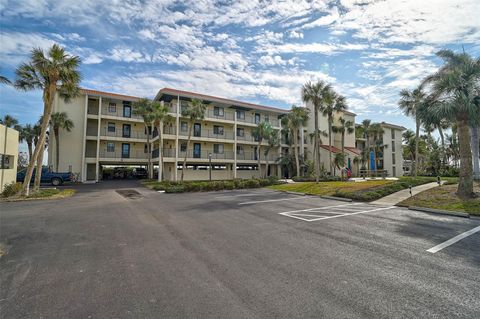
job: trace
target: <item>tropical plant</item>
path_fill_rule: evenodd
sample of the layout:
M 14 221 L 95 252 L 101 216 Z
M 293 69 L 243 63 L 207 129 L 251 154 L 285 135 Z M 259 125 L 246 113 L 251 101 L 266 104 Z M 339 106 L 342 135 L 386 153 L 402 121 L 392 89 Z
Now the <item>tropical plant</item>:
M 341 174 L 341 178 L 342 182 L 344 178 L 344 172 L 343 168 L 345 167 L 346 159 L 346 157 L 344 153 L 336 153 L 334 159 L 333 164 L 340 170 Z
M 10 85 L 11 83 L 11 82 L 7 77 L 3 76 L 0 75 L 0 83 L 2 84 L 6 84 Z
M 277 130 L 273 129 L 272 129 L 266 138 L 265 137 L 267 144 L 265 147 L 264 152 L 266 163 L 266 170 L 264 176 L 266 178 L 268 174 L 269 160 L 269 156 L 270 151 L 278 147 L 280 144 L 279 132 Z
M 328 127 L 329 148 L 329 152 L 330 174 L 334 173 L 333 172 L 333 166 L 334 164 L 332 160 L 332 132 L 334 117 L 334 113 L 341 112 L 347 109 L 346 101 L 345 97 L 342 96 L 330 89 L 326 96 L 325 102 L 322 111 L 323 115 L 327 117 Z
M 377 171 L 378 169 L 378 156 L 379 154 L 387 145 L 383 143 L 383 135 L 384 131 L 380 124 L 379 123 L 375 123 L 370 125 L 370 134 L 372 135 L 374 143 L 370 146 L 373 151 L 374 159 L 374 166 L 375 164 L 374 170 Z
M 414 176 L 416 177 L 418 173 L 418 159 L 419 137 L 421 122 L 420 116 L 417 115 L 422 107 L 425 103 L 426 95 L 421 86 L 411 91 L 405 89 L 400 92 L 400 99 L 398 103 L 400 108 L 406 116 L 412 117 L 415 121 L 416 128 L 415 135 L 415 151 L 414 162 L 412 162 L 412 168 Z
M 480 123 L 480 109 L 477 103 L 480 80 L 480 58 L 473 58 L 469 55 L 465 53 L 457 54 L 450 50 L 441 50 L 436 54 L 444 61 L 444 65 L 436 72 L 425 79 L 423 84 L 431 88 L 430 98 L 440 102 L 426 106 L 427 110 L 424 114 L 430 114 L 436 118 L 443 119 L 450 122 L 456 122 L 458 133 L 460 164 L 459 182 L 457 190 L 457 194 L 462 197 L 470 197 L 474 196 L 473 187 L 473 174 L 471 145 L 470 126 L 478 126 Z M 476 160 L 478 160 L 478 154 L 475 154 Z
M 59 168 L 60 146 L 60 130 L 64 130 L 70 132 L 74 127 L 73 121 L 69 119 L 67 112 L 56 112 L 51 114 L 50 124 L 53 129 L 54 136 L 55 142 L 55 168 L 58 173 Z
M 324 101 L 327 95 L 331 90 L 331 86 L 322 81 L 315 82 L 317 83 L 308 82 L 304 84 L 301 91 L 302 99 L 304 102 L 312 104 L 314 109 L 314 151 L 313 158 L 315 165 L 315 178 L 318 183 L 320 176 L 320 164 L 321 160 L 320 155 L 320 150 L 319 135 L 320 130 L 319 125 L 319 114 L 323 109 Z
M 299 154 L 299 147 L 298 142 L 299 130 L 303 129 L 304 126 L 306 126 L 309 119 L 309 110 L 305 108 L 293 105 L 291 111 L 282 119 L 284 127 L 287 127 L 291 133 L 293 140 L 293 145 L 296 167 L 296 176 L 299 177 L 301 176 Z
M 187 160 L 188 152 L 190 148 L 191 135 L 193 126 L 195 121 L 202 120 L 204 119 L 205 115 L 208 105 L 203 103 L 200 99 L 193 99 L 187 107 L 182 110 L 182 116 L 188 118 L 188 128 L 187 149 L 184 158 L 182 166 L 181 181 L 183 181 L 184 177 L 184 173 L 186 169 L 186 164 Z
M 269 135 L 273 133 L 270 132 L 273 130 L 271 126 L 268 122 L 260 122 L 256 127 L 252 129 L 252 134 L 258 142 L 256 152 L 258 166 L 259 176 L 264 176 L 262 175 L 261 164 L 261 145 L 264 139 L 268 138 Z
M 29 161 L 31 160 L 33 152 L 33 146 L 34 140 L 36 136 L 36 133 L 33 126 L 30 124 L 26 124 L 21 128 L 20 135 L 20 140 L 21 142 L 25 142 L 27 145 L 28 153 L 28 157 Z
M 5 116 L 1 119 L 0 120 L 0 124 L 2 124 L 8 128 L 16 128 L 16 127 L 18 124 L 18 120 L 12 116 L 7 114 L 8 115 L 3 115 Z
M 355 123 L 352 121 L 346 120 L 342 117 L 340 117 L 338 121 L 340 125 L 334 126 L 332 127 L 332 131 L 335 133 L 340 133 L 341 135 L 341 150 L 344 155 L 345 153 L 345 134 L 353 134 L 355 130 Z
M 77 96 L 79 92 L 79 85 L 81 78 L 80 72 L 78 70 L 80 63 L 80 58 L 77 56 L 72 56 L 66 53 L 64 49 L 55 43 L 46 53 L 41 48 L 36 48 L 31 51 L 30 61 L 27 63 L 23 63 L 16 69 L 16 79 L 14 85 L 17 89 L 26 91 L 38 89 L 43 90 L 43 97 L 44 105 L 43 118 L 41 126 L 41 133 L 39 139 L 39 147 L 36 147 L 31 161 L 27 169 L 23 186 L 23 191 L 24 195 L 29 195 L 29 188 L 35 162 L 38 158 L 41 150 L 43 150 L 46 139 L 46 134 L 48 125 L 53 108 L 53 103 L 55 95 L 58 91 L 59 97 L 67 102 L 73 97 Z
M 163 104 L 156 102 L 152 103 L 152 113 L 153 121 L 154 125 L 157 129 L 159 140 L 159 159 L 158 168 L 159 166 L 158 173 L 158 181 L 162 181 L 163 177 L 164 168 L 163 155 L 163 130 L 164 124 L 172 120 L 172 116 L 169 115 L 169 108 Z
M 150 141 L 154 119 L 153 118 L 153 112 L 152 101 L 147 98 L 141 98 L 133 103 L 133 114 L 142 118 L 144 124 L 145 130 L 147 137 L 147 150 L 148 172 L 148 178 L 151 179 L 153 178 L 152 153 L 151 150 L 151 145 Z
M 295 158 L 293 154 L 289 153 L 282 153 L 280 157 L 276 160 L 276 163 L 280 165 L 282 168 L 288 172 L 286 178 L 292 177 L 291 175 L 294 169 L 295 162 Z

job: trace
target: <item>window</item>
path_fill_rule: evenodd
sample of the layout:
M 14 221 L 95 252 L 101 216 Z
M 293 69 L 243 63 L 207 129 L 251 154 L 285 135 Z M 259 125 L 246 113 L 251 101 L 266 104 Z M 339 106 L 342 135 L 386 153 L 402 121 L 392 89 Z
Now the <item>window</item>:
M 214 153 L 217 154 L 223 154 L 224 152 L 224 145 L 222 144 L 214 144 Z
M 236 111 L 237 117 L 237 119 L 242 120 L 246 119 L 245 118 L 245 111 L 239 110 Z
M 1 154 L 1 159 L 0 168 L 3 169 L 13 169 L 14 167 L 14 156 L 12 155 Z
M 186 142 L 182 142 L 180 146 L 180 152 L 186 152 L 187 150 L 187 144 Z
M 268 123 L 269 121 L 269 116 L 267 115 L 264 116 L 264 121 Z
M 392 165 L 396 165 L 395 153 L 392 153 Z
M 395 130 L 393 129 L 391 129 L 391 139 L 394 140 L 395 138 Z
M 245 135 L 244 128 L 237 128 L 237 136 L 240 137 L 244 137 Z
M 181 131 L 184 132 L 188 131 L 188 126 L 187 122 L 181 122 Z
M 255 113 L 255 119 L 254 123 L 257 124 L 261 123 L 260 122 L 260 114 L 259 113 Z
M 214 125 L 214 129 L 213 130 L 214 134 L 219 135 L 224 135 L 224 128 L 225 127 L 221 126 Z
M 392 168 L 392 176 L 395 177 L 396 177 L 396 169 L 394 165 Z
M 244 154 L 244 149 L 243 145 L 237 145 L 237 154 L 242 155 Z
M 129 158 L 130 152 L 130 144 L 126 143 L 123 143 L 122 146 L 122 158 Z
M 115 146 L 114 142 L 107 142 L 107 152 L 114 152 L 115 150 Z
M 108 132 L 115 132 L 115 123 L 113 122 L 108 122 Z
M 111 113 L 116 113 L 116 103 L 109 102 L 111 103 L 109 103 L 108 112 Z
M 131 133 L 131 125 L 129 124 L 123 124 L 122 136 L 128 138 L 130 137 Z
M 392 153 L 395 152 L 395 141 L 392 140 Z
M 223 117 L 224 115 L 224 109 L 223 107 L 219 107 L 215 106 L 214 109 L 214 114 L 215 116 L 219 116 Z
M 144 153 L 148 153 L 148 145 L 146 144 L 144 144 Z
M 131 116 L 131 106 L 129 105 L 125 105 L 124 103 L 123 110 L 123 117 L 125 117 L 130 118 Z

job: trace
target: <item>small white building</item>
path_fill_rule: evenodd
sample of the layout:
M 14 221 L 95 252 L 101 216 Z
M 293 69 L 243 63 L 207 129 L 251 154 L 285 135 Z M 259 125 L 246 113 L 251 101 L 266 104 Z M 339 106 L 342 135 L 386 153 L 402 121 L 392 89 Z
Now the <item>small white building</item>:
M 3 191 L 4 186 L 11 183 L 16 181 L 17 166 L 18 154 L 19 137 L 19 133 L 16 129 L 9 128 L 4 125 L 0 124 L 0 188 L 0 192 Z

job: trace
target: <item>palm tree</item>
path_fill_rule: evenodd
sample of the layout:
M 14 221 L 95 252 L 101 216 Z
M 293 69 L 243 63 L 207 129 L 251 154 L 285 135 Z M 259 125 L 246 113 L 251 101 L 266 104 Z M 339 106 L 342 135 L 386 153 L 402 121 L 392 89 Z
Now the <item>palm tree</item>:
M 430 113 L 434 116 L 448 121 L 455 121 L 457 125 L 460 155 L 460 163 L 459 184 L 457 190 L 457 194 L 462 197 L 473 197 L 473 174 L 470 130 L 470 126 L 478 126 L 480 121 L 480 110 L 477 104 L 478 94 L 480 79 L 480 58 L 473 58 L 469 55 L 465 53 L 457 54 L 450 50 L 441 50 L 436 54 L 444 61 L 444 65 L 435 73 L 427 77 L 422 84 L 427 85 L 431 85 L 431 92 L 430 96 L 434 99 L 440 101 L 440 103 L 429 105 L 426 114 Z M 478 159 L 478 154 L 474 154 L 477 161 Z
M 327 117 L 328 126 L 329 148 L 329 155 L 330 171 L 331 175 L 333 171 L 332 150 L 332 130 L 334 117 L 334 113 L 343 111 L 347 109 L 346 101 L 345 97 L 338 94 L 334 91 L 330 90 L 326 96 L 326 100 L 322 111 L 323 115 Z
M 341 172 L 341 180 L 343 181 L 344 178 L 343 169 L 345 166 L 346 159 L 344 153 L 337 153 L 334 158 L 334 160 L 333 162 L 336 168 L 337 167 Z
M 416 177 L 418 173 L 418 154 L 419 136 L 421 124 L 421 119 L 418 115 L 422 107 L 425 103 L 426 94 L 424 92 L 421 86 L 411 91 L 405 89 L 400 92 L 400 96 L 399 107 L 405 115 L 414 118 L 416 126 L 415 137 L 415 163 L 412 163 L 412 168 L 414 171 L 414 176 Z
M 288 128 L 292 135 L 293 139 L 293 144 L 294 152 L 296 167 L 296 176 L 300 177 L 301 175 L 300 169 L 299 154 L 298 136 L 299 130 L 306 126 L 309 119 L 309 110 L 305 108 L 293 105 L 291 111 L 284 117 L 283 121 L 284 126 Z
M 258 142 L 256 153 L 258 165 L 259 174 L 260 178 L 262 176 L 261 165 L 261 145 L 262 141 L 268 137 L 271 133 L 272 129 L 271 125 L 267 122 L 260 122 L 256 127 L 252 129 L 252 134 Z
M 341 135 L 341 149 L 343 154 L 345 154 L 344 150 L 345 146 L 345 134 L 353 134 L 355 131 L 355 125 L 353 121 L 348 121 L 341 117 L 340 116 L 339 121 L 340 125 L 336 126 L 333 126 L 332 129 L 334 133 L 340 133 Z
M 3 115 L 5 116 L 1 119 L 0 120 L 0 124 L 2 124 L 8 128 L 15 128 L 18 124 L 18 120 L 12 116 L 7 114 L 8 115 Z
M 6 77 L 0 75 L 0 82 L 1 84 L 5 84 L 10 85 L 11 83 L 11 81 Z
M 74 126 L 73 121 L 68 118 L 68 114 L 65 112 L 56 112 L 51 114 L 51 119 L 50 124 L 53 129 L 54 136 L 55 140 L 55 165 L 57 173 L 59 169 L 59 154 L 60 156 L 59 150 L 60 146 L 59 139 L 59 135 L 60 129 L 65 130 L 70 133 Z
M 80 58 L 77 56 L 72 56 L 66 53 L 64 49 L 55 43 L 46 53 L 41 48 L 36 48 L 32 50 L 29 63 L 23 63 L 16 69 L 16 79 L 14 85 L 17 89 L 28 91 L 38 89 L 43 90 L 43 97 L 44 105 L 43 118 L 41 126 L 41 133 L 39 139 L 39 147 L 35 148 L 32 160 L 28 166 L 23 185 L 23 194 L 28 196 L 30 181 L 32 176 L 34 164 L 45 144 L 47 128 L 53 108 L 54 95 L 58 92 L 59 96 L 67 102 L 73 97 L 77 96 L 79 92 L 79 84 L 81 80 L 81 76 L 78 70 L 80 63 Z
M 29 162 L 31 160 L 33 151 L 33 144 L 35 136 L 35 133 L 34 128 L 31 124 L 27 124 L 22 127 L 22 128 L 20 132 L 20 138 L 22 142 L 24 141 L 27 145 L 29 158 Z
M 377 173 L 378 167 L 378 161 L 377 156 L 381 149 L 385 146 L 383 143 L 383 138 L 382 138 L 384 131 L 380 124 L 379 123 L 375 123 L 370 125 L 370 129 L 369 130 L 371 135 L 372 135 L 374 143 L 371 147 L 373 151 L 374 159 L 374 165 L 375 173 Z
M 205 115 L 208 105 L 203 103 L 200 99 L 193 99 L 192 100 L 188 107 L 182 110 L 182 116 L 188 118 L 188 129 L 187 148 L 182 166 L 181 181 L 183 181 L 184 177 L 184 171 L 185 173 L 188 151 L 190 148 L 190 144 L 192 129 L 195 121 L 202 120 L 204 119 Z
M 163 104 L 156 102 L 152 102 L 152 114 L 154 125 L 157 129 L 158 134 L 159 138 L 159 159 L 158 168 L 159 166 L 158 173 L 158 181 L 162 181 L 163 177 L 163 170 L 164 166 L 163 157 L 163 127 L 165 123 L 171 121 L 172 117 L 168 114 L 169 112 L 169 108 Z
M 142 117 L 144 124 L 147 137 L 147 148 L 148 170 L 148 174 L 149 180 L 153 178 L 152 156 L 150 140 L 152 127 L 154 119 L 153 116 L 153 111 L 152 102 L 147 98 L 142 98 L 133 103 L 133 113 L 134 115 Z
M 320 131 L 319 126 L 319 121 L 318 116 L 320 111 L 322 111 L 325 98 L 329 91 L 331 91 L 331 86 L 322 81 L 315 82 L 317 83 L 308 82 L 304 84 L 301 91 L 302 99 L 305 103 L 309 102 L 313 104 L 314 110 L 314 132 L 318 133 Z M 313 158 L 315 165 L 315 174 L 316 182 L 320 181 L 319 180 L 320 174 L 320 157 L 319 138 L 319 134 L 314 134 L 314 151 Z
M 279 132 L 276 130 L 272 129 L 271 131 L 270 129 L 270 134 L 265 138 L 267 142 L 264 152 L 266 163 L 266 167 L 265 176 L 266 178 L 268 174 L 269 160 L 268 156 L 271 150 L 276 148 L 280 145 L 280 141 Z

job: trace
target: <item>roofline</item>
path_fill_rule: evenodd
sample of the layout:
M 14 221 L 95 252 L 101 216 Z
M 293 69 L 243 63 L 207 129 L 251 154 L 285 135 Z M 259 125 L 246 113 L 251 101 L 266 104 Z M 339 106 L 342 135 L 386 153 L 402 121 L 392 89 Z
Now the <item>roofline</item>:
M 132 96 L 121 94 L 109 92 L 101 91 L 90 89 L 84 88 L 80 88 L 80 91 L 84 93 L 85 94 L 96 96 L 101 96 L 117 98 L 121 99 L 138 100 L 140 99 L 140 97 Z
M 209 100 L 213 100 L 217 102 L 229 104 L 234 104 L 240 106 L 247 107 L 255 109 L 271 111 L 284 114 L 288 113 L 290 110 L 273 107 L 267 106 L 246 102 L 214 96 L 188 91 L 180 90 L 167 87 L 160 89 L 154 99 L 158 99 L 162 94 L 168 93 L 172 93 L 176 95 L 187 95 L 204 99 Z
M 405 128 L 405 127 L 390 123 L 384 122 L 380 122 L 380 125 L 387 126 L 389 127 L 398 129 L 404 131 L 402 130 L 407 130 L 407 128 Z

